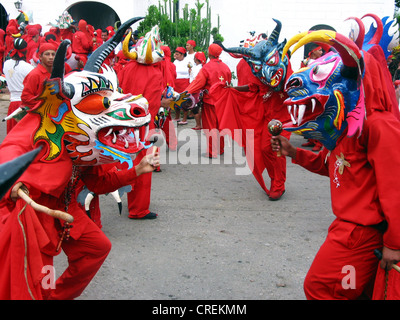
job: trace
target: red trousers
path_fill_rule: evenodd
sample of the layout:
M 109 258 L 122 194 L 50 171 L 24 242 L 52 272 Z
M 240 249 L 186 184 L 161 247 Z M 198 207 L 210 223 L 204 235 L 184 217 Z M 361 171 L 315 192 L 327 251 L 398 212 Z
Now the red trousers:
M 206 136 L 207 142 L 207 154 L 211 157 L 217 157 L 218 154 L 224 154 L 224 137 L 220 135 L 219 129 L 219 125 L 215 107 L 213 104 L 204 103 L 201 114 L 203 130 Z
M 150 213 L 149 206 L 150 206 L 151 190 L 152 177 L 152 173 L 147 173 L 141 175 L 135 179 L 135 181 L 132 185 L 132 191 L 127 194 L 128 207 L 129 213 L 128 217 L 133 218 L 141 218 Z M 152 150 L 151 149 L 144 150 L 139 153 L 135 159 L 134 166 L 136 166 L 145 155 L 147 150 Z
M 20 107 L 21 103 L 21 101 L 12 101 L 14 102 L 10 102 L 7 115 L 9 115 L 13 112 Z M 7 120 L 7 133 L 9 133 L 13 127 L 17 124 L 17 121 L 14 119 L 11 119 Z
M 162 129 L 165 135 L 165 139 L 168 147 L 169 149 L 175 151 L 177 148 L 177 143 L 178 143 L 174 125 L 173 124 L 171 117 L 171 114 L 168 114 L 167 118 L 166 116 L 166 120 Z
M 285 190 L 286 174 L 286 157 L 282 156 L 278 157 L 276 152 L 273 151 L 271 145 L 271 135 L 268 130 L 267 125 L 265 125 L 262 132 L 261 145 L 261 150 L 265 166 L 267 170 L 269 176 L 271 180 L 270 192 L 281 192 Z M 280 134 L 290 140 L 291 133 L 284 130 Z
M 304 289 L 307 299 L 330 300 L 354 300 L 364 296 L 364 297 L 372 298 L 372 288 L 379 263 L 373 252 L 374 250 L 382 247 L 382 233 L 371 227 L 366 227 L 336 219 L 330 226 L 327 237 L 317 254 L 309 270 L 304 283 Z
M 55 290 L 43 289 L 43 296 L 51 300 L 70 300 L 80 296 L 83 291 L 87 286 L 95 275 L 103 263 L 111 249 L 111 243 L 104 233 L 100 230 L 98 226 L 94 223 L 86 215 L 86 219 L 90 220 L 87 224 L 84 233 L 77 239 L 70 238 L 62 243 L 62 249 L 68 258 L 68 267 L 61 276 L 57 279 Z M 53 256 L 43 255 L 44 265 L 53 265 Z

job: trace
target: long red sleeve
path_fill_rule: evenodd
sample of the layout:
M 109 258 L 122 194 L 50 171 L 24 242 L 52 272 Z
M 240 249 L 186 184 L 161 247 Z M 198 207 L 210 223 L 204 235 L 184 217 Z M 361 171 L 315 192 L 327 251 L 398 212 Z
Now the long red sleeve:
M 136 171 L 134 166 L 132 169 L 124 170 L 108 170 L 106 166 L 95 166 L 93 167 L 89 167 L 84 171 L 82 175 L 82 179 L 88 189 L 92 191 L 97 194 L 103 194 L 107 193 L 112 192 L 124 186 L 131 185 L 134 181 L 137 176 Z
M 388 224 L 388 228 L 383 237 L 385 246 L 400 251 L 400 198 L 397 193 L 400 188 L 399 172 L 400 164 L 400 150 L 394 145 L 396 141 L 400 141 L 400 126 L 398 121 L 391 112 L 384 112 L 376 111 L 368 116 L 364 124 L 362 136 L 345 137 L 339 142 L 335 149 L 329 153 L 321 151 L 318 155 L 314 155 L 309 151 L 297 149 L 296 160 L 292 161 L 313 172 L 326 175 L 328 169 L 330 184 L 332 207 L 333 212 L 339 219 L 366 226 L 374 225 L 386 220 Z

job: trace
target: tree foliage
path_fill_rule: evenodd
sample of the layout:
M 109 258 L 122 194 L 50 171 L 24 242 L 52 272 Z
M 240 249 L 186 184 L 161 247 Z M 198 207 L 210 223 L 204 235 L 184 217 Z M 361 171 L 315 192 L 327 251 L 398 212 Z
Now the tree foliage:
M 178 0 L 160 0 L 158 7 L 155 5 L 150 6 L 144 20 L 140 23 L 138 28 L 139 36 L 143 36 L 150 31 L 153 26 L 158 25 L 160 30 L 160 37 L 163 42 L 170 47 L 172 52 L 179 46 L 185 47 L 186 43 L 189 39 L 196 41 L 196 51 L 202 51 L 207 55 L 207 49 L 210 43 L 217 40 L 223 41 L 223 37 L 219 34 L 219 15 L 218 18 L 218 26 L 212 28 L 211 21 L 211 8 L 209 4 L 209 0 L 205 0 L 205 2 L 196 1 L 194 8 L 189 8 L 188 3 L 180 11 L 178 7 Z M 203 17 L 204 12 L 205 16 Z

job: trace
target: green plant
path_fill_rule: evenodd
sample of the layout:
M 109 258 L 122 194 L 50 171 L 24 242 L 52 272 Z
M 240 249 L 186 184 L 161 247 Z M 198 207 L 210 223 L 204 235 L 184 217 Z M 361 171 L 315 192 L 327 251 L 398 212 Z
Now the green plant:
M 158 25 L 160 30 L 160 37 L 163 42 L 170 47 L 172 52 L 179 46 L 185 47 L 187 40 L 191 39 L 196 41 L 196 51 L 203 51 L 207 56 L 207 50 L 210 43 L 217 40 L 223 41 L 223 37 L 219 34 L 219 15 L 218 18 L 218 27 L 211 28 L 211 8 L 209 4 L 209 0 L 205 0 L 205 2 L 196 1 L 195 8 L 190 8 L 187 3 L 180 11 L 178 7 L 178 0 L 160 0 L 158 6 L 154 5 L 150 6 L 144 20 L 140 23 L 138 28 L 139 36 L 144 36 L 153 26 Z M 201 16 L 205 9 L 205 17 Z M 213 39 L 211 42 L 211 36 Z

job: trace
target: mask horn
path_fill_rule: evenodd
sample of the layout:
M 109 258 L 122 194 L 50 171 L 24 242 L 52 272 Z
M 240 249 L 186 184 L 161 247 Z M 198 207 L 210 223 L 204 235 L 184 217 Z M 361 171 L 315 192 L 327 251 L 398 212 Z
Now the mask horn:
M 117 45 L 121 42 L 126 31 L 131 25 L 145 18 L 143 17 L 136 17 L 127 21 L 123 24 L 120 27 L 116 32 L 112 38 L 107 41 L 101 46 L 92 53 L 87 62 L 84 68 L 85 71 L 94 72 L 98 72 L 105 59 Z
M 58 48 L 54 59 L 52 72 L 51 74 L 51 78 L 63 78 L 64 74 L 64 68 L 65 58 L 68 46 L 71 44 L 71 41 L 67 39 L 62 41 Z
M 213 43 L 215 43 L 219 45 L 224 51 L 228 53 L 232 56 L 235 57 L 234 55 L 237 55 L 237 57 L 241 57 L 239 55 L 251 56 L 252 54 L 252 48 L 238 47 L 234 47 L 228 48 L 224 47 L 224 46 L 221 41 L 217 41 Z
M 74 94 L 74 87 L 71 85 L 65 85 L 64 80 L 63 82 L 64 77 L 65 65 L 65 58 L 67 51 L 68 48 L 71 43 L 71 41 L 67 39 L 62 41 L 57 50 L 55 58 L 53 63 L 53 67 L 50 79 L 59 78 L 63 81 L 61 81 L 63 87 L 62 90 L 65 95 L 69 98 L 72 98 Z
M 276 45 L 278 42 L 278 41 L 280 34 L 282 26 L 282 24 L 279 20 L 275 19 L 273 19 L 277 25 L 275 27 L 273 31 L 268 39 L 268 43 L 269 41 L 272 45 Z
M 373 14 L 370 13 L 365 15 L 360 19 L 362 19 L 366 17 L 372 17 L 375 21 L 377 25 L 377 28 L 373 36 L 369 42 L 367 43 L 372 44 L 379 44 L 383 34 L 383 24 L 381 20 L 377 15 Z
M 127 36 L 125 38 L 123 42 L 123 48 L 122 46 L 123 53 L 125 57 L 132 60 L 136 60 L 138 55 L 137 54 L 136 52 L 130 52 L 129 47 L 129 41 L 131 37 L 131 32 L 129 32 Z
M 359 33 L 357 37 L 357 39 L 355 39 L 355 43 L 357 44 L 358 48 L 362 49 L 363 43 L 364 43 L 365 33 L 365 27 L 361 19 L 360 19 L 356 17 L 350 17 L 345 20 L 345 21 L 350 20 L 355 20 L 358 25 L 359 29 Z
M 226 47 L 225 48 L 221 41 L 214 41 L 214 43 L 218 44 L 225 52 L 229 53 L 230 56 L 234 58 L 242 58 L 243 56 L 244 55 L 239 53 L 233 52 L 231 52 L 229 48 L 228 50 Z M 241 46 L 240 48 L 242 48 Z
M 342 35 L 331 30 L 319 30 L 317 31 L 312 31 L 304 36 L 297 35 L 293 38 L 288 41 L 283 50 L 282 57 L 284 57 L 289 49 L 291 45 L 296 44 L 293 50 L 292 54 L 298 49 L 302 46 L 312 42 L 318 43 L 327 44 L 333 47 L 338 53 L 341 56 L 344 66 L 354 68 L 358 68 L 361 70 L 360 60 L 362 60 L 362 56 L 360 51 L 357 45 L 353 41 L 346 37 Z

